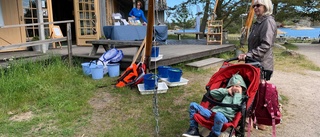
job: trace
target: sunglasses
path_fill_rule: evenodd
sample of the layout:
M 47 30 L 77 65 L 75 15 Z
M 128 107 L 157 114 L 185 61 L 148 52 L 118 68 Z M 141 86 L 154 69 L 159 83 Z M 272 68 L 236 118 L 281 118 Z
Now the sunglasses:
M 256 4 L 251 7 L 254 8 L 256 7 L 259 8 L 260 6 L 264 6 L 260 4 Z

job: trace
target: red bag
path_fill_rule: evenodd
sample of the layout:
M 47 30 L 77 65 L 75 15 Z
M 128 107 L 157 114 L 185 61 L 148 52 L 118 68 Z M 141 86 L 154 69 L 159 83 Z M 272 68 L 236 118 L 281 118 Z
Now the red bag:
M 279 106 L 278 97 L 278 93 L 275 85 L 270 83 L 265 82 L 267 83 L 263 84 L 260 83 L 260 84 L 258 92 L 257 91 L 256 96 L 253 105 L 253 119 L 255 119 L 257 124 L 261 124 L 271 126 L 273 127 L 273 136 L 275 136 L 275 125 L 279 124 L 281 121 L 281 114 Z

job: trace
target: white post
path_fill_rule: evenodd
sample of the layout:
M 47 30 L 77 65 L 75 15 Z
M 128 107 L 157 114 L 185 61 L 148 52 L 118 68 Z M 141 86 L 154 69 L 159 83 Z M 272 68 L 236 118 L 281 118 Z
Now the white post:
M 136 2 L 137 1 L 133 0 L 133 7 L 136 8 Z
M 37 15 L 38 23 L 42 23 L 44 22 L 43 19 L 43 15 L 42 4 L 42 0 L 36 0 L 37 6 L 36 5 L 37 9 L 37 13 L 38 13 Z M 40 40 L 45 40 L 44 27 L 43 23 L 42 25 L 40 25 L 38 26 L 39 36 Z M 41 51 L 44 53 L 46 53 L 46 44 L 41 44 Z
M 1 1 L 0 2 L 0 26 L 4 26 L 4 24 L 2 12 L 2 8 Z
M 107 14 L 106 10 L 106 6 L 104 5 L 106 5 L 106 1 L 105 0 L 101 0 L 99 1 L 100 3 L 99 2 L 100 8 L 100 26 L 101 30 L 100 28 L 101 32 L 101 36 L 104 36 L 103 27 L 107 25 L 106 12 Z

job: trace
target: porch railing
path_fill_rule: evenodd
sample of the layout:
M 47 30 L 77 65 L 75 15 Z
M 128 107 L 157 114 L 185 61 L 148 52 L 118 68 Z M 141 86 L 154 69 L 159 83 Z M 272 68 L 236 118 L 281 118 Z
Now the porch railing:
M 71 20 L 66 20 L 64 21 L 47 22 L 41 23 L 26 24 L 8 25 L 4 26 L 0 26 L 0 29 L 9 28 L 13 28 L 31 26 L 40 25 L 57 24 L 62 24 L 66 23 L 67 25 L 67 36 L 59 38 L 55 38 L 42 40 L 33 41 L 21 43 L 16 44 L 12 44 L 1 46 L 0 45 L 0 50 L 5 50 L 14 49 L 22 47 L 28 47 L 37 45 L 42 44 L 47 44 L 56 42 L 67 41 L 68 45 L 68 57 L 70 65 L 72 64 L 72 38 L 71 27 L 71 23 L 75 21 Z

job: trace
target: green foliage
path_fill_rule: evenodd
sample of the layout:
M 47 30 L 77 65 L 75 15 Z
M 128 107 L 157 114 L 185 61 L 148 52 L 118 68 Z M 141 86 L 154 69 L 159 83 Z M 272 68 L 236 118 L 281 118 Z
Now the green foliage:
M 183 28 L 191 28 L 194 24 L 194 22 L 193 15 L 190 13 L 186 4 L 180 4 L 182 5 L 175 10 L 176 14 L 173 14 L 174 19 L 172 21 L 174 24 L 179 26 Z
M 229 59 L 235 57 L 235 52 L 230 52 L 232 51 L 228 52 L 221 53 L 217 55 L 214 56 L 218 58 Z
M 34 36 L 32 39 L 32 41 L 35 41 L 40 40 L 39 36 Z

